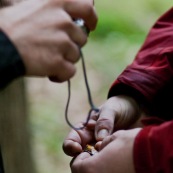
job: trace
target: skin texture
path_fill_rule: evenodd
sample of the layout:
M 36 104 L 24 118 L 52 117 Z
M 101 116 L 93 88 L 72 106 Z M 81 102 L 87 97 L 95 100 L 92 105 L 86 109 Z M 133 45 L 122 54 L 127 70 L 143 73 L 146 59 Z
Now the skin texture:
M 100 108 L 100 112 L 98 113 L 92 112 L 91 120 L 86 128 L 77 131 L 73 130 L 69 133 L 63 144 L 63 149 L 66 154 L 73 157 L 73 158 L 70 164 L 72 173 L 116 173 L 135 173 L 133 161 L 133 148 L 134 140 L 137 135 L 141 129 L 135 127 L 142 127 L 141 120 L 145 115 L 139 108 L 135 100 L 126 96 L 122 95 L 109 98 Z M 87 153 L 83 151 L 86 145 L 87 144 L 95 144 L 95 147 L 99 152 L 93 156 L 91 156 Z M 122 129 L 130 129 L 135 128 L 131 130 L 119 130 Z
M 109 136 L 108 136 L 104 139 L 100 148 L 101 149 L 98 153 L 91 157 L 88 153 L 84 152 L 79 155 L 74 159 L 73 159 L 71 163 L 71 167 L 72 173 L 116 173 L 135 173 L 135 171 L 133 161 L 133 149 L 134 139 L 141 129 L 139 128 L 135 128 L 137 129 L 127 130 L 126 131 L 122 130 L 118 131 Z
M 76 131 L 72 129 L 66 138 L 63 144 L 63 149 L 66 154 L 71 156 L 75 156 L 76 154 L 81 153 L 87 143 L 88 144 L 94 143 L 97 149 L 99 149 L 102 140 L 106 137 L 110 135 L 114 132 L 120 129 L 128 129 L 136 127 L 142 127 L 140 120 L 143 116 L 142 112 L 140 111 L 138 106 L 136 102 L 131 98 L 126 96 L 120 95 L 122 96 L 117 96 L 109 98 L 99 109 L 100 109 L 99 113 L 92 112 L 91 120 L 89 122 L 88 126 L 85 128 L 81 130 Z M 81 125 L 77 125 L 78 128 Z
M 72 19 L 80 18 L 84 20 L 86 25 L 91 31 L 95 29 L 97 22 L 97 16 L 93 4 L 93 0 L 67 0 L 63 1 L 59 0 L 32 0 L 28 1 L 25 1 L 11 7 L 4 8 L 0 12 L 0 26 L 1 30 L 5 32 L 11 40 L 17 49 L 23 60 L 26 70 L 26 76 L 47 76 L 51 79 L 57 82 L 62 82 L 67 80 L 72 77 L 75 73 L 76 69 L 74 64 L 77 62 L 80 56 L 79 49 L 81 47 L 87 42 L 87 35 L 76 25 Z
M 109 98 L 105 103 L 101 106 L 98 118 L 96 123 L 95 130 L 95 136 L 97 141 L 103 140 L 106 136 L 111 134 L 115 131 L 119 130 L 120 129 L 126 129 L 128 128 L 138 120 L 141 115 L 138 105 L 134 99 L 130 97 L 122 95 L 121 96 L 117 96 Z

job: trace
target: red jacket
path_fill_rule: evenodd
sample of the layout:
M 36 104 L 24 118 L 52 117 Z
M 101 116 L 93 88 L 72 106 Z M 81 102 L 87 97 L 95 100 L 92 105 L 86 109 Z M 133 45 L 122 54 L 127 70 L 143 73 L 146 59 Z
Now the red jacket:
M 162 15 L 151 29 L 143 45 L 136 56 L 132 64 L 127 67 L 113 84 L 109 92 L 109 97 L 120 94 L 126 94 L 130 95 L 136 99 L 139 103 L 150 111 L 150 116 L 156 116 L 164 120 L 164 123 L 155 124 L 145 127 L 138 135 L 135 140 L 134 149 L 134 162 L 137 173 L 173 173 L 173 100 L 172 102 L 173 94 L 173 7 L 169 11 Z

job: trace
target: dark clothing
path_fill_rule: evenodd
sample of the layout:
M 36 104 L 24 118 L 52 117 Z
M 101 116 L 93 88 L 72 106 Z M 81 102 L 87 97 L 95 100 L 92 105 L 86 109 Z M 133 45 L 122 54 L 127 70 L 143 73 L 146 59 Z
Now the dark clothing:
M 3 163 L 1 151 L 0 152 L 0 173 L 4 173 Z
M 4 88 L 7 84 L 9 84 L 12 80 L 25 74 L 25 68 L 23 63 L 21 59 L 19 54 L 14 46 L 7 36 L 2 32 L 0 30 L 0 89 Z

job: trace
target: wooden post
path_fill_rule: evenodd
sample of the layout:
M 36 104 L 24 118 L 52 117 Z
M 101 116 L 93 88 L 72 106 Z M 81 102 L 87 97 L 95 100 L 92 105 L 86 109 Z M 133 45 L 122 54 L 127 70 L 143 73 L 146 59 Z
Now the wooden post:
M 30 141 L 29 127 L 28 123 L 27 106 L 27 101 L 26 96 L 24 79 L 17 79 L 4 89 L 5 90 L 0 91 L 0 144 L 3 160 L 5 173 L 35 173 L 35 171 L 32 156 Z M 17 2 L 13 2 L 19 0 L 0 0 L 0 5 L 1 7 L 9 5 L 11 5 Z
M 31 153 L 30 140 L 30 136 L 28 127 L 28 123 L 27 108 L 25 90 L 24 81 L 21 79 L 14 82 L 4 90 L 0 92 L 0 141 L 4 165 L 5 173 L 34 173 L 34 167 Z

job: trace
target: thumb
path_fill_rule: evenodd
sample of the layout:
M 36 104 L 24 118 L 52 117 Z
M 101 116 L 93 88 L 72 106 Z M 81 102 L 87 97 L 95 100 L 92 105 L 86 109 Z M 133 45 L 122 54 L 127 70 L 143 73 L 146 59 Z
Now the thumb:
M 82 153 L 75 157 L 71 160 L 70 165 L 71 169 L 73 170 L 77 167 L 81 165 L 83 162 L 84 160 L 85 162 L 85 159 L 92 157 L 89 153 L 85 152 Z
M 115 110 L 114 110 L 110 108 L 102 107 L 102 109 L 100 111 L 99 119 L 97 120 L 95 128 L 95 137 L 97 141 L 101 141 L 107 136 L 111 134 L 112 134 L 114 127 L 114 123 L 116 115 L 114 114 L 116 114 Z
M 78 161 L 76 160 L 81 160 L 82 161 L 92 156 L 87 152 L 84 152 L 82 153 L 81 154 L 77 156 L 75 160 Z

